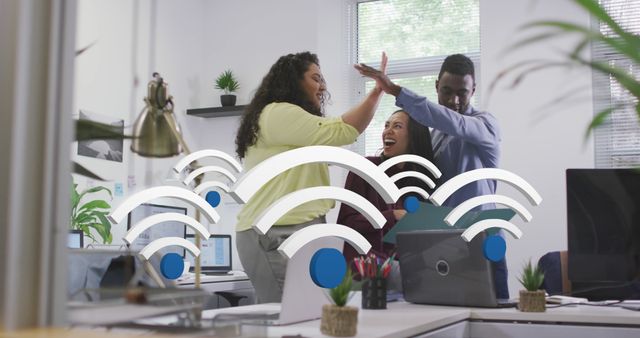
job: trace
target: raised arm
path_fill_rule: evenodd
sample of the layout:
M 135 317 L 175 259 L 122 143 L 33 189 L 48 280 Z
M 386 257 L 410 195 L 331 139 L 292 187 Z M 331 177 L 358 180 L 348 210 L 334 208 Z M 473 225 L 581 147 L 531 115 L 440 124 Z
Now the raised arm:
M 362 75 L 375 80 L 378 87 L 385 92 L 396 97 L 396 105 L 402 108 L 409 113 L 412 118 L 424 125 L 441 131 L 447 134 L 461 138 L 467 141 L 483 147 L 496 147 L 500 139 L 498 125 L 496 120 L 491 114 L 485 113 L 480 113 L 472 115 L 463 115 L 438 104 L 430 101 L 425 97 L 416 94 L 392 82 L 384 72 L 364 64 L 354 66 Z
M 359 105 L 356 106 L 342 115 L 342 120 L 346 123 L 357 129 L 359 133 L 363 132 L 369 124 L 372 119 L 380 99 L 384 92 L 382 87 L 381 88 L 378 84 Z M 376 71 L 384 75 L 386 71 L 387 57 L 383 51 L 381 63 L 381 69 Z
M 497 146 L 500 140 L 500 134 L 497 121 L 493 115 L 483 112 L 473 112 L 469 115 L 464 115 L 443 106 L 430 101 L 425 97 L 416 94 L 403 87 L 400 92 L 396 97 L 396 105 L 402 108 L 409 113 L 412 118 L 424 125 L 441 131 L 449 135 L 461 138 L 468 142 L 484 147 L 493 147 Z

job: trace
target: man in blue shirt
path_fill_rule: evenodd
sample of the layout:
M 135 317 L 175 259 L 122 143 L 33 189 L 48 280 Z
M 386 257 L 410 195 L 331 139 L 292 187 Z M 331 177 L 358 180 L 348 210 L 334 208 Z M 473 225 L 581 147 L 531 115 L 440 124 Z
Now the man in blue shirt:
M 476 110 L 469 103 L 475 91 L 475 75 L 473 62 L 467 57 L 461 54 L 455 54 L 447 57 L 444 61 L 435 84 L 438 96 L 438 104 L 394 83 L 382 72 L 363 64 L 354 66 L 362 75 L 372 78 L 387 93 L 396 97 L 396 105 L 408 112 L 413 119 L 426 126 L 433 128 L 432 139 L 436 164 L 442 173 L 441 182 L 445 182 L 455 176 L 464 172 L 480 168 L 497 168 L 500 155 L 500 133 L 496 118 L 489 113 Z M 454 207 L 469 199 L 480 195 L 495 194 L 497 184 L 495 180 L 479 180 L 460 188 L 445 201 L 444 205 Z M 494 264 L 497 299 L 509 298 L 506 262 L 502 261 Z M 477 209 L 492 209 L 496 207 L 492 204 L 484 204 Z

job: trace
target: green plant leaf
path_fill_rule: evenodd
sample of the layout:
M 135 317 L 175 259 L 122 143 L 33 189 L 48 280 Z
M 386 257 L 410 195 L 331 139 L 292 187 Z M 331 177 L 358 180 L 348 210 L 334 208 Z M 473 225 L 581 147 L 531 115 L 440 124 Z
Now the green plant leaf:
M 94 214 L 93 211 L 83 211 L 85 212 L 78 213 L 74 219 L 73 222 L 75 224 L 82 224 L 94 221 L 96 220 L 97 215 Z
M 96 222 L 90 223 L 89 226 L 95 229 L 98 233 L 102 239 L 103 244 L 111 244 L 111 223 L 107 219 L 104 214 L 101 214 L 96 216 Z
M 583 35 L 583 39 L 591 42 L 598 41 L 607 45 L 637 62 L 640 61 L 640 52 L 638 43 L 629 43 L 629 41 L 616 37 L 608 37 L 587 27 L 582 26 L 567 22 L 557 21 L 537 21 L 523 26 L 524 29 L 539 28 L 546 28 L 555 29 L 555 31 L 541 34 L 515 44 L 514 46 L 519 47 L 527 45 L 536 42 L 562 36 L 566 34 L 579 34 Z M 574 50 L 575 55 L 587 45 L 581 42 Z
M 86 210 L 91 209 L 89 210 L 100 209 L 105 209 L 110 210 L 111 207 L 109 203 L 103 200 L 94 200 L 84 204 L 79 210 Z
M 545 29 L 512 45 L 511 50 L 534 44 L 539 44 L 555 38 L 569 35 L 578 36 L 579 41 L 566 56 L 568 60 L 567 67 L 575 65 L 588 67 L 594 71 L 607 75 L 616 81 L 636 99 L 634 106 L 640 119 L 640 103 L 636 100 L 640 99 L 640 83 L 636 75 L 624 68 L 617 67 L 607 62 L 588 60 L 582 56 L 589 45 L 595 42 L 604 45 L 614 51 L 621 60 L 630 60 L 633 70 L 640 66 L 640 35 L 625 29 L 614 20 L 597 0 L 573 0 L 576 4 L 586 10 L 589 14 L 598 19 L 601 24 L 607 26 L 615 33 L 611 35 L 602 34 L 599 30 L 569 22 L 549 20 L 533 22 L 522 26 L 522 30 Z M 511 84 L 511 88 L 516 86 L 531 74 L 553 66 L 561 66 L 550 61 L 546 63 L 536 60 L 528 60 L 509 67 L 499 73 L 495 80 L 490 85 L 489 92 L 490 96 L 497 82 L 503 80 L 507 75 L 515 77 Z M 594 129 L 601 125 L 607 116 L 617 109 L 627 105 L 620 105 L 598 112 L 585 131 L 585 137 L 589 137 Z
M 82 199 L 85 195 L 99 192 L 100 191 L 106 191 L 111 199 L 113 198 L 111 190 L 103 186 L 97 186 L 85 190 L 81 193 L 79 198 Z
M 640 37 L 632 33 L 628 32 L 619 25 L 606 11 L 599 3 L 597 0 L 575 0 L 577 4 L 584 8 L 589 13 L 594 16 L 599 20 L 603 22 L 613 30 L 617 34 L 621 37 L 631 45 L 640 45 Z
M 518 279 L 518 280 L 523 286 L 526 290 L 531 291 L 535 291 L 539 289 L 543 282 L 544 278 L 544 274 L 541 269 L 537 266 L 533 266 L 530 260 L 524 265 L 522 273 Z
M 86 196 L 104 191 L 108 193 L 109 197 L 113 198 L 111 190 L 102 186 L 93 187 L 86 189 L 79 194 L 77 192 L 77 184 L 73 183 L 73 187 L 72 200 L 75 206 L 72 210 L 70 224 L 71 229 L 78 229 L 82 230 L 84 234 L 96 242 L 95 236 L 92 234 L 91 229 L 94 229 L 102 239 L 102 243 L 107 244 L 111 243 L 112 239 L 111 230 L 111 224 L 106 217 L 112 207 L 107 201 L 100 199 L 95 199 L 80 205 L 81 200 Z
M 224 90 L 226 94 L 237 91 L 239 88 L 239 83 L 235 78 L 232 71 L 229 68 L 220 75 L 218 77 L 215 81 L 215 88 L 217 89 Z
M 598 113 L 592 120 L 589 125 L 585 134 L 585 141 L 589 137 L 592 131 L 603 123 L 606 119 L 617 107 L 611 107 L 609 108 L 604 110 Z
M 592 61 L 588 61 L 580 58 L 576 58 L 577 61 L 589 66 L 592 68 L 605 74 L 609 74 L 613 77 L 626 89 L 634 96 L 637 98 L 640 98 L 640 83 L 633 77 L 624 70 L 620 68 L 612 66 L 606 63 L 602 62 Z
M 348 268 L 346 273 L 342 281 L 339 285 L 329 291 L 332 300 L 336 306 L 341 306 L 339 307 L 345 306 L 349 299 L 349 296 L 352 289 L 353 275 L 352 271 Z
M 73 183 L 72 186 L 71 199 L 71 203 L 72 211 L 73 213 L 76 209 L 80 200 L 80 197 L 77 190 L 77 184 Z

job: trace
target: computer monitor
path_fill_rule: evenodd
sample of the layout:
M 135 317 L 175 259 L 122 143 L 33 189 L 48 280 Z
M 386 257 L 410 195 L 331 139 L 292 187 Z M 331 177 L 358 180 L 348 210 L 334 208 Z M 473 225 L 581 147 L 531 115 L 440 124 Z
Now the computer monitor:
M 605 299 L 640 299 L 640 171 L 633 169 L 567 169 L 566 174 L 568 242 L 568 276 L 572 284 L 572 294 L 594 300 Z
M 82 230 L 69 230 L 67 243 L 68 247 L 69 248 L 76 249 L 83 248 L 84 246 L 83 240 L 84 238 L 84 234 Z
M 146 230 L 137 237 L 130 246 L 131 250 L 135 251 L 139 251 L 154 240 L 166 237 L 176 237 L 185 238 L 186 232 L 186 224 L 178 222 L 163 222 L 155 225 Z M 140 205 L 131 211 L 128 216 L 128 222 L 127 229 L 129 229 L 143 219 L 155 214 L 171 212 L 187 215 L 187 209 L 182 207 L 154 204 L 149 204 L 145 203 Z M 179 246 L 170 246 L 162 249 L 158 250 L 158 254 L 163 255 L 169 253 L 176 253 L 183 256 L 183 247 Z

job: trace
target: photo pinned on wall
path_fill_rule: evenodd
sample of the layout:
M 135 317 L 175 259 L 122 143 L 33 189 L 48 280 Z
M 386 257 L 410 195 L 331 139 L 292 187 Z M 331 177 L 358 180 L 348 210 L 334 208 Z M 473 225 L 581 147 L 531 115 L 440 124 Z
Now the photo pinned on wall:
M 78 155 L 118 162 L 123 162 L 123 139 L 98 139 L 94 140 L 78 141 Z M 93 121 L 110 124 L 120 132 L 124 132 L 124 120 L 120 119 L 114 120 L 108 117 L 102 116 L 82 110 L 80 110 L 80 119 Z

